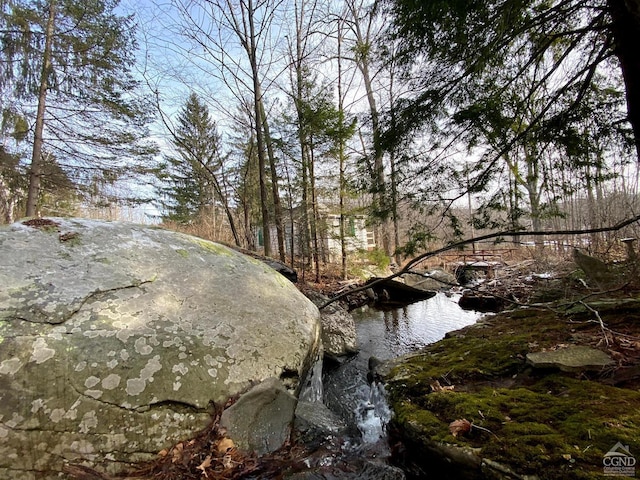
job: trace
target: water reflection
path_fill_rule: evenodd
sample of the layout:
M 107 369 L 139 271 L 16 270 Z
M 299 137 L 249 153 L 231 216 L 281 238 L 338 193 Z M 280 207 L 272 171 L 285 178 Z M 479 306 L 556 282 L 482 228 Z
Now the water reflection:
M 439 293 L 432 298 L 399 308 L 390 309 L 385 311 L 370 309 L 352 312 L 355 319 L 358 338 L 361 355 L 387 359 L 410 353 L 418 349 L 443 338 L 446 333 L 475 323 L 482 314 L 472 311 L 464 311 L 458 305 L 459 295 L 453 294 L 449 296 Z
M 367 378 L 370 357 L 385 360 L 413 352 L 420 348 L 443 338 L 447 332 L 475 323 L 482 314 L 475 312 L 462 310 L 457 303 L 459 295 L 447 296 L 441 292 L 432 298 L 403 307 L 383 311 L 372 309 L 354 312 L 359 349 L 359 353 L 337 367 L 326 369 L 323 376 L 325 404 L 349 424 L 357 426 L 365 441 L 378 438 L 380 434 L 375 422 L 380 419 L 382 431 L 387 420 L 383 415 L 378 415 L 376 408 L 387 408 L 380 398 L 371 396 L 379 392 L 373 390 Z

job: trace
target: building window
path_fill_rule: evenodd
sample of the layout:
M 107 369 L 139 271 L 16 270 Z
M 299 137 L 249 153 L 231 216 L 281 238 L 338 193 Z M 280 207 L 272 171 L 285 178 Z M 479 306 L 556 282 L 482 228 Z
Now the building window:
M 355 236 L 356 233 L 355 220 L 352 216 L 348 218 L 347 235 L 351 236 Z

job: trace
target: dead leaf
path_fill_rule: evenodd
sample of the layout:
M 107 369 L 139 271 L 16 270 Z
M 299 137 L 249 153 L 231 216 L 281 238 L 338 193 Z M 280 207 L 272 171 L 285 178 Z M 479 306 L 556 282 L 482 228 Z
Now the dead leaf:
M 183 453 L 184 447 L 183 443 L 179 443 L 173 448 L 172 453 L 172 463 L 176 463 L 182 459 L 182 455 Z
M 472 423 L 465 419 L 459 419 L 450 423 L 449 428 L 450 431 L 453 436 L 456 437 L 459 435 L 465 435 L 470 432 L 472 427 Z
M 204 475 L 206 479 L 208 477 L 206 470 L 206 469 L 211 466 L 211 455 L 208 455 L 202 463 L 197 467 L 195 468 L 202 470 L 202 475 Z
M 234 441 L 230 439 L 225 437 L 220 440 L 217 445 L 217 451 L 220 453 L 227 453 L 227 452 L 235 447 Z
M 168 454 L 169 453 L 167 449 L 164 449 L 159 452 L 158 451 L 158 456 L 162 457 L 166 457 Z
M 434 380 L 430 385 L 431 388 L 433 392 L 438 392 L 453 391 L 455 387 L 455 386 L 452 385 L 448 386 L 442 386 L 438 380 Z
M 227 454 L 223 456 L 222 462 L 223 466 L 225 469 L 229 469 L 233 467 L 233 461 L 231 455 Z

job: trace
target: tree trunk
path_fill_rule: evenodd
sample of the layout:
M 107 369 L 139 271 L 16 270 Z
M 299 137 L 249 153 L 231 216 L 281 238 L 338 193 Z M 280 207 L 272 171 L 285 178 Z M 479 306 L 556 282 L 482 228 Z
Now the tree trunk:
M 301 215 L 302 223 L 301 227 L 302 233 L 302 243 L 303 277 L 310 258 L 310 252 L 311 248 L 310 239 L 309 216 L 309 201 L 308 194 L 309 190 L 308 169 L 308 164 L 306 148 L 302 142 L 301 145 L 301 168 L 302 207 Z
M 268 202 L 268 195 L 266 181 L 266 164 L 264 138 L 264 131 L 262 127 L 261 91 L 258 68 L 256 48 L 257 50 L 254 17 L 254 9 L 252 0 L 249 0 L 248 9 L 249 37 L 248 54 L 251 66 L 253 87 L 254 116 L 258 161 L 261 206 L 264 250 L 264 255 L 268 257 L 272 255 L 272 251 L 270 233 L 270 224 Z
M 380 221 L 379 228 L 383 251 L 389 257 L 391 253 L 390 244 L 388 215 L 386 201 L 386 183 L 384 171 L 383 156 L 380 139 L 380 132 L 378 112 L 368 66 L 368 61 L 364 58 L 359 64 L 363 79 L 371 117 L 373 140 L 374 157 L 373 174 L 373 195 L 376 208 L 378 215 L 385 217 Z
M 307 268 L 311 253 L 311 241 L 309 215 L 309 175 L 308 171 L 309 161 L 308 142 L 304 127 L 305 120 L 303 112 L 304 92 L 303 64 L 304 60 L 303 33 L 303 15 L 296 2 L 295 14 L 296 34 L 295 52 L 291 51 L 292 63 L 295 72 L 295 79 L 292 78 L 292 89 L 295 93 L 294 104 L 296 109 L 298 133 L 298 140 L 300 151 L 301 199 L 301 222 L 300 226 L 303 279 Z
M 45 45 L 43 55 L 43 64 L 40 81 L 39 90 L 32 156 L 29 174 L 29 183 L 26 212 L 26 216 L 28 217 L 37 215 L 38 200 L 40 191 L 42 168 L 43 135 L 44 127 L 44 120 L 46 108 L 46 101 L 48 86 L 48 78 L 51 72 L 52 62 L 52 45 L 55 25 L 56 5 L 54 0 L 50 0 L 48 16 L 45 38 Z
M 340 134 L 338 151 L 339 163 L 339 212 L 340 216 L 339 223 L 339 231 L 341 254 L 341 276 L 343 280 L 347 280 L 347 257 L 346 234 L 345 224 L 346 218 L 345 206 L 346 190 L 345 165 L 345 142 L 343 133 L 345 126 L 344 110 L 342 86 L 342 65 L 341 61 L 342 39 L 342 19 L 338 24 L 338 53 L 337 57 L 338 65 L 338 77 L 337 81 L 339 118 L 340 126 Z
M 530 153 L 526 148 L 524 153 L 527 169 L 527 175 L 524 187 L 526 188 L 529 200 L 530 208 L 530 214 L 533 230 L 538 231 L 542 231 L 541 210 L 541 194 L 539 186 L 539 162 L 536 151 Z M 539 253 L 544 249 L 544 237 L 539 236 L 535 240 L 536 251 Z
M 313 257 L 315 269 L 315 276 L 316 282 L 320 283 L 320 272 L 319 257 L 320 253 L 319 249 L 318 228 L 318 217 L 317 198 L 315 184 L 315 168 L 314 163 L 315 161 L 313 153 L 313 144 L 310 145 L 309 166 L 310 187 L 311 197 L 311 220 L 310 225 L 313 244 Z
M 371 121 L 374 154 L 372 186 L 374 203 L 376 214 L 384 216 L 382 220 L 376 219 L 379 224 L 377 229 L 379 233 L 375 241 L 381 241 L 384 252 L 389 257 L 391 253 L 390 244 L 388 215 L 386 201 L 386 184 L 384 172 L 383 153 L 380 139 L 381 135 L 379 123 L 379 116 L 373 86 L 369 69 L 369 55 L 368 50 L 372 47 L 369 29 L 365 34 L 361 29 L 358 12 L 355 3 L 351 0 L 348 4 L 353 20 L 352 30 L 356 36 L 357 47 L 356 64 L 362 75 Z
M 279 257 L 281 262 L 286 263 L 283 220 L 282 208 L 280 199 L 278 175 L 276 167 L 275 155 L 273 151 L 273 147 L 271 139 L 270 131 L 264 106 L 264 102 L 260 94 L 260 106 L 262 127 L 264 131 L 265 142 L 268 156 L 271 175 L 271 182 L 274 210 L 274 218 L 276 229 Z
M 233 216 L 226 193 L 227 192 L 223 191 L 217 179 L 213 173 L 210 173 L 212 178 L 219 197 L 223 205 L 225 212 L 234 240 L 236 246 L 241 246 L 240 238 L 238 234 Z
M 638 38 L 640 38 L 640 0 L 608 0 L 608 5 L 612 20 L 611 28 L 614 36 L 614 51 L 620 62 L 622 72 L 625 85 L 628 116 L 634 132 L 636 152 L 640 161 L 640 50 L 638 46 Z
M 391 207 L 391 212 L 393 224 L 393 232 L 394 246 L 393 251 L 396 265 L 400 267 L 402 260 L 401 255 L 399 251 L 400 247 L 399 233 L 398 182 L 398 166 L 396 162 L 396 149 L 394 148 L 389 155 L 389 163 L 391 172 L 391 195 L 390 199 Z M 388 92 L 392 127 L 394 130 L 396 126 L 395 98 L 394 83 L 395 77 L 395 66 L 393 60 L 389 65 L 389 88 Z

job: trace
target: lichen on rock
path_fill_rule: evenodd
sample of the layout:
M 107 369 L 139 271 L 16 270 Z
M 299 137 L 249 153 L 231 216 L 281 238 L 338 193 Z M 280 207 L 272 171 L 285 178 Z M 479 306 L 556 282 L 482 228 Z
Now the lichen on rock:
M 294 393 L 318 349 L 320 330 L 318 309 L 291 284 L 271 269 L 225 247 L 182 234 L 132 224 L 72 219 L 52 219 L 47 229 L 20 224 L 0 228 L 0 412 L 0 477 L 10 479 L 34 474 L 39 478 L 55 477 L 65 462 L 101 464 L 104 470 L 115 471 L 119 466 L 150 457 L 166 446 L 203 428 L 209 422 L 211 401 L 221 403 L 269 377 L 286 377 L 287 384 Z M 74 242 L 60 240 L 53 228 Z

